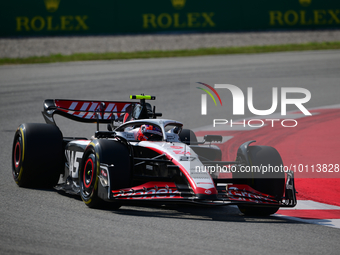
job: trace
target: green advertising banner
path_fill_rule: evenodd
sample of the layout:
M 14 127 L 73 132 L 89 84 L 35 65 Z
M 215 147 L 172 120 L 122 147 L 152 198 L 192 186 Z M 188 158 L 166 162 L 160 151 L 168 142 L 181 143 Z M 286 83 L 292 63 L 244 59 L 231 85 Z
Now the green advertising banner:
M 40 36 L 63 35 L 87 35 L 110 34 L 145 33 L 180 32 L 206 32 L 229 31 L 260 30 L 340 28 L 340 1 L 336 0 L 240 0 L 236 1 L 228 0 L 129 0 L 120 1 L 116 0 L 99 0 L 95 1 L 85 0 L 18 0 L 14 1 L 1 1 L 0 18 L 1 22 L 0 31 L 0 36 Z

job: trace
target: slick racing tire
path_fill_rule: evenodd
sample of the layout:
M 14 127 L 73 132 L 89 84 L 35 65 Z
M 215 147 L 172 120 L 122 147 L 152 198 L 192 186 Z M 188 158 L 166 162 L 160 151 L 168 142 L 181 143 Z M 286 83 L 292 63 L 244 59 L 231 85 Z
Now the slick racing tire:
M 181 133 L 179 135 L 180 139 L 182 142 L 189 141 L 189 145 L 190 143 L 191 142 L 197 142 L 197 138 L 195 134 L 192 130 L 188 129 L 182 129 Z
M 265 194 L 271 195 L 275 197 L 279 200 L 281 200 L 283 196 L 285 183 L 285 174 L 283 171 L 273 172 L 257 173 L 247 173 L 242 178 L 246 177 L 245 182 L 251 187 L 256 190 Z M 248 146 L 248 155 L 251 166 L 267 166 L 269 165 L 274 167 L 277 166 L 283 166 L 283 163 L 281 157 L 275 148 L 267 146 Z M 252 215 L 265 216 L 273 214 L 277 212 L 280 206 L 269 207 L 257 206 L 253 206 L 239 205 L 238 207 L 243 214 L 248 215 Z M 240 177 L 239 173 L 234 178 Z
M 103 139 L 95 139 L 87 147 L 83 156 L 81 167 L 79 173 L 80 194 L 82 199 L 87 206 L 91 208 L 110 209 L 118 209 L 122 205 L 116 201 L 108 202 L 103 200 L 98 193 L 100 182 L 100 165 L 113 166 L 113 170 L 109 172 L 109 191 L 129 187 L 131 183 L 131 162 L 130 153 L 126 145 L 118 141 Z
M 62 134 L 57 126 L 53 125 L 36 123 L 21 124 L 16 131 L 14 136 L 12 152 L 12 172 L 14 180 L 20 187 L 39 188 L 50 188 L 56 185 L 63 170 L 64 165 L 63 148 L 63 139 Z

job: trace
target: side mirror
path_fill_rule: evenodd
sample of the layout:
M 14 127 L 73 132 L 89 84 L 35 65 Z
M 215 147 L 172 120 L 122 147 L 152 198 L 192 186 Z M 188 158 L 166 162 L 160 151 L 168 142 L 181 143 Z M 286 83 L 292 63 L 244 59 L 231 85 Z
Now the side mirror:
M 204 138 L 204 142 L 222 142 L 222 136 L 220 135 L 205 135 Z

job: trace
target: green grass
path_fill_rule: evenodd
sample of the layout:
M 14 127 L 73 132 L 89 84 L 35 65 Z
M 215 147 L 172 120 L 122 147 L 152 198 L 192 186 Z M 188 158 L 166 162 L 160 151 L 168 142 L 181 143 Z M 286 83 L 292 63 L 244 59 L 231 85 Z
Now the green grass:
M 78 61 L 99 60 L 133 59 L 144 58 L 153 58 L 176 57 L 196 56 L 213 55 L 238 54 L 249 54 L 273 52 L 297 51 L 318 50 L 340 49 L 340 42 L 325 42 L 323 43 L 291 44 L 283 45 L 257 46 L 236 47 L 214 48 L 204 48 L 189 50 L 180 50 L 158 51 L 125 52 L 93 53 L 79 53 L 68 55 L 57 54 L 48 56 L 21 58 L 4 58 L 0 59 L 0 65 L 23 64 L 45 63 Z

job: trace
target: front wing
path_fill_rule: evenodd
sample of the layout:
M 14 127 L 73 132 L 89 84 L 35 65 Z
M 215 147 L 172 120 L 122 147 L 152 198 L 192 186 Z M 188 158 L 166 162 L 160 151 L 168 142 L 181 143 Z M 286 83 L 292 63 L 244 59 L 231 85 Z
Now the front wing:
M 191 191 L 183 191 L 172 182 L 148 182 L 144 184 L 130 188 L 110 191 L 109 200 L 114 201 L 118 201 L 122 203 L 143 203 L 147 202 L 166 203 L 191 203 L 203 205 L 248 205 L 268 207 L 276 206 L 283 207 L 293 207 L 297 204 L 293 172 L 289 171 L 287 174 L 284 197 L 278 198 L 259 192 L 247 185 L 241 184 L 227 184 L 217 186 L 217 195 L 211 195 L 204 199 L 198 197 Z

